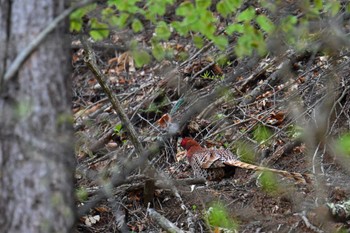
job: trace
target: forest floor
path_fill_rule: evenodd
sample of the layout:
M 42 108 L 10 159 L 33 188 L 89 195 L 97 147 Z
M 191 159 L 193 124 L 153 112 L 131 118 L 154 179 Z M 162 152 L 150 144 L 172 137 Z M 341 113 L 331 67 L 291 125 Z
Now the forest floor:
M 148 210 L 154 210 L 184 231 L 205 232 L 285 232 L 335 232 L 340 229 L 349 229 L 349 222 L 340 216 L 333 217 L 327 203 L 339 204 L 349 199 L 350 191 L 349 162 L 337 152 L 338 137 L 349 130 L 350 84 L 349 54 L 342 51 L 332 56 L 317 52 L 305 51 L 298 53 L 291 51 L 261 58 L 237 59 L 229 50 L 225 52 L 227 59 L 223 64 L 216 61 L 223 53 L 208 43 L 201 49 L 197 49 L 188 38 L 173 37 L 161 45 L 174 51 L 174 56 L 162 61 L 153 61 L 140 68 L 135 67 L 132 54 L 124 49 L 130 37 L 147 45 L 152 34 L 148 31 L 136 35 L 126 29 L 112 34 L 108 40 L 92 44 L 100 69 L 107 77 L 105 81 L 121 103 L 126 114 L 132 123 L 145 150 L 149 150 L 153 142 L 161 142 L 161 147 L 147 158 L 153 169 L 135 169 L 123 177 L 116 187 L 105 189 L 106 196 L 81 216 L 76 232 L 161 232 L 165 231 L 159 224 L 159 219 Z M 84 62 L 81 42 L 75 39 L 72 43 L 73 87 L 73 101 L 72 106 L 75 118 L 77 170 L 76 174 L 77 184 L 78 206 L 87 205 L 99 195 L 101 189 L 134 160 L 134 148 L 121 121 L 102 88 Z M 311 183 L 302 184 L 277 176 L 267 180 L 258 173 L 238 168 L 233 177 L 217 182 L 212 182 L 194 179 L 189 165 L 179 144 L 182 137 L 194 137 L 205 147 L 226 148 L 251 163 L 282 170 L 315 175 Z M 218 212 L 222 222 L 212 222 L 210 211 Z M 154 189 L 150 185 L 150 178 L 156 179 Z

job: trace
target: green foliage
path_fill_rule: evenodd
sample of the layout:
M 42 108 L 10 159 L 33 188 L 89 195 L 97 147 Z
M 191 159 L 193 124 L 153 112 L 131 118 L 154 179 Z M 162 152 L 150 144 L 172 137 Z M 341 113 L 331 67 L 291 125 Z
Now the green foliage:
M 78 9 L 71 13 L 70 18 L 70 30 L 73 31 L 77 31 L 77 32 L 81 31 L 83 22 L 83 20 L 82 18 L 87 14 L 92 11 L 96 8 L 97 4 L 91 4 L 84 7 Z
M 163 19 L 168 7 L 179 3 L 173 0 L 108 0 L 106 8 L 101 11 L 101 17 L 90 18 L 86 27 L 90 27 L 89 32 L 93 40 L 101 40 L 108 37 L 110 28 L 114 27 L 118 29 L 129 27 L 136 33 L 141 32 L 147 23 L 153 24 L 155 29 L 152 40 L 152 55 L 158 60 L 164 59 L 169 54 L 157 45 L 161 41 L 167 41 L 174 33 L 184 37 L 190 34 L 196 47 L 202 48 L 206 41 L 212 41 L 219 49 L 224 50 L 228 48 L 228 38 L 233 36 L 237 38 L 234 48 L 235 54 L 240 58 L 257 53 L 262 56 L 267 54 L 266 40 L 277 33 L 282 40 L 300 50 L 307 48 L 318 38 L 317 33 L 310 33 L 309 21 L 327 16 L 332 17 L 336 16 L 342 9 L 350 11 L 350 4 L 341 5 L 339 0 L 328 0 L 302 1 L 303 15 L 298 18 L 291 14 L 286 16 L 277 22 L 270 19 L 267 14 L 257 13 L 255 7 L 249 7 L 241 11 L 244 0 L 219 0 L 215 6 L 216 12 L 213 12 L 213 1 L 207 0 L 182 1 L 175 9 L 177 19 L 170 22 Z M 70 17 L 70 30 L 79 32 L 82 28 L 84 16 L 96 8 L 97 4 L 92 4 L 73 12 Z M 150 61 L 150 55 L 144 51 L 133 51 L 137 66 L 141 66 Z M 277 12 L 279 5 L 279 1 L 260 0 L 259 3 L 261 8 L 271 12 Z M 223 27 L 222 22 L 218 22 L 218 13 L 226 19 L 227 25 Z M 221 33 L 217 28 L 224 28 L 225 34 Z
M 276 175 L 273 173 L 268 171 L 264 171 L 259 178 L 259 182 L 263 190 L 269 194 L 276 194 L 280 189 L 277 180 Z
M 158 16 L 162 16 L 165 14 L 166 10 L 166 6 L 169 4 L 173 4 L 175 2 L 172 0 L 148 0 L 146 6 L 147 4 L 147 9 L 145 13 L 145 15 L 146 19 L 147 19 L 154 23 L 156 22 Z
M 194 45 L 198 48 L 202 48 L 204 44 L 204 41 L 202 37 L 197 35 L 196 34 L 193 38 Z
M 171 34 L 171 32 L 169 28 L 169 25 L 164 22 L 165 21 L 160 21 L 160 23 L 159 21 L 155 30 L 156 36 L 156 37 L 161 40 L 168 40 Z
M 347 229 L 343 227 L 339 228 L 341 229 L 337 229 L 336 233 L 348 233 L 348 229 Z
M 195 211 L 199 208 L 195 205 L 192 205 L 192 210 Z
M 122 12 L 127 12 L 132 14 L 139 13 L 144 13 L 144 11 L 137 6 L 136 3 L 142 1 L 140 0 L 108 0 L 108 4 L 111 6 L 115 6 L 116 8 L 117 9 Z
M 150 55 L 145 51 L 143 50 L 134 50 L 132 51 L 133 59 L 134 57 L 136 67 L 142 67 L 144 65 L 149 63 L 151 59 Z
M 115 134 L 120 135 L 122 131 L 122 124 L 120 123 L 116 125 L 115 124 L 114 130 Z
M 90 20 L 91 25 L 91 29 L 89 33 L 92 38 L 96 41 L 99 41 L 105 38 L 109 35 L 109 30 L 107 24 L 101 23 L 95 18 L 94 18 Z
M 258 125 L 254 131 L 253 130 L 253 135 L 254 139 L 260 143 L 261 144 L 265 144 L 270 137 L 271 137 L 272 133 L 270 130 L 270 129 L 263 125 Z
M 217 11 L 224 17 L 228 17 L 237 10 L 237 9 L 241 4 L 242 1 L 238 0 L 221 0 L 216 6 Z
M 347 133 L 343 135 L 337 140 L 336 145 L 337 150 L 342 154 L 350 157 L 350 133 Z
M 152 46 L 153 46 L 152 49 L 152 53 L 155 58 L 159 61 L 163 59 L 165 56 L 165 52 L 162 46 L 158 43 L 153 43 Z
M 248 8 L 237 15 L 236 20 L 238 22 L 249 22 L 254 19 L 255 15 L 255 11 L 253 7 L 250 7 Z
M 330 16 L 334 16 L 339 12 L 340 8 L 340 2 L 336 0 L 327 0 L 329 1 L 325 1 L 327 2 L 324 6 L 324 10 L 327 12 L 329 12 Z
M 215 45 L 221 50 L 223 50 L 227 48 L 228 44 L 228 40 L 225 36 L 221 35 L 217 36 L 214 36 L 211 38 Z
M 216 32 L 216 24 L 217 20 L 209 10 L 207 9 L 210 5 L 211 1 L 205 0 L 197 0 L 194 5 L 188 1 L 183 2 L 176 10 L 176 15 L 183 17 L 182 21 L 175 21 L 171 23 L 172 25 L 179 34 L 185 36 L 191 31 L 198 32 L 207 37 L 213 40 L 215 37 L 214 33 Z M 223 43 L 220 40 L 219 42 Z
M 271 34 L 275 29 L 275 25 L 273 23 L 267 16 L 263 15 L 260 15 L 256 17 L 256 21 L 259 25 L 266 33 Z
M 88 200 L 88 193 L 86 189 L 87 188 L 82 187 L 78 187 L 80 188 L 76 189 L 76 191 L 75 191 L 77 199 L 81 202 L 83 202 Z
M 207 70 L 208 71 L 206 71 L 200 76 L 204 79 L 208 79 L 215 80 L 220 79 L 218 80 L 223 80 L 224 76 L 222 75 L 216 75 L 211 73 L 213 72 L 211 72 Z
M 117 17 L 115 14 L 115 13 L 114 9 L 113 9 L 109 7 L 108 7 L 104 9 L 103 9 L 101 13 L 102 15 L 102 20 L 110 25 L 117 25 L 121 23 L 120 21 L 120 17 Z
M 143 26 L 141 21 L 139 19 L 135 18 L 132 23 L 132 28 L 134 32 L 139 32 L 143 30 Z
M 226 208 L 223 204 L 219 202 L 214 202 L 210 207 L 206 213 L 206 219 L 209 226 L 215 228 L 219 227 L 224 228 L 230 230 L 236 230 L 238 229 L 238 225 L 233 218 L 231 218 Z
M 228 34 L 232 34 L 236 32 L 237 33 L 244 33 L 244 26 L 241 24 L 232 24 L 228 26 L 226 30 L 227 35 Z
M 245 162 L 252 163 L 255 161 L 255 152 L 253 148 L 249 143 L 243 141 L 239 141 L 241 142 L 236 143 L 236 154 L 241 158 L 239 159 Z

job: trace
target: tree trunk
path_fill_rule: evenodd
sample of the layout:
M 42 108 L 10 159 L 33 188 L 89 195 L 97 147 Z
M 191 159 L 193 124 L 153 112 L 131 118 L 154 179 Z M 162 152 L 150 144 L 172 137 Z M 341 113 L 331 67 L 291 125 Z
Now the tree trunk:
M 60 24 L 31 55 L 18 71 L 16 76 L 4 84 L 3 79 L 4 74 L 18 54 L 58 15 L 65 9 L 65 1 L 43 0 L 32 0 L 28 1 L 12 0 L 0 0 L 0 165 L 0 232 L 67 232 L 72 231 L 75 222 L 73 182 L 74 166 L 74 156 L 72 148 L 72 134 L 70 104 L 71 106 L 68 48 L 68 43 L 62 39 L 68 23 Z

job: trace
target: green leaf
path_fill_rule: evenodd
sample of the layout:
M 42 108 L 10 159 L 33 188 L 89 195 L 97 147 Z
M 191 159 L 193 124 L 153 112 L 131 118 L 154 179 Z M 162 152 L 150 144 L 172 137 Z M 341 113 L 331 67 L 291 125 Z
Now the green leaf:
M 137 50 L 138 48 L 138 44 L 137 40 L 133 39 L 135 40 L 131 40 L 129 44 L 130 51 L 131 50 L 134 51 L 132 50 Z
M 214 36 L 215 31 L 216 33 L 216 29 L 217 29 L 215 24 L 211 23 L 206 25 L 204 27 L 203 24 L 200 24 L 201 28 L 200 26 L 200 32 L 208 38 L 212 40 Z
M 317 10 L 322 10 L 323 8 L 323 0 L 314 0 L 314 5 Z
M 107 38 L 109 34 L 109 30 L 107 25 L 103 23 L 98 22 L 96 18 L 92 18 L 90 21 L 91 25 L 91 29 L 89 33 L 92 38 L 96 41 L 98 41 Z
M 132 54 L 133 54 L 133 57 L 135 61 L 135 63 L 137 67 L 141 67 L 146 64 L 147 64 L 151 61 L 151 57 L 150 56 L 146 51 L 142 50 L 139 51 L 135 50 L 134 50 Z
M 119 17 L 118 16 L 118 21 L 116 23 L 117 26 L 121 28 L 121 29 L 125 27 L 128 19 L 130 15 L 127 13 L 121 13 Z
M 237 44 L 235 48 L 235 52 L 237 56 L 243 58 L 241 57 L 248 56 L 252 55 L 253 51 L 253 47 L 252 46 L 253 42 L 253 38 L 252 36 L 248 34 L 243 34 L 245 35 L 240 36 L 237 41 Z
M 78 9 L 74 11 L 70 14 L 70 18 L 72 19 L 73 18 L 81 18 L 87 14 L 88 13 L 94 10 L 94 8 L 95 10 L 97 5 L 95 2 L 94 4 L 90 4 L 84 7 Z
M 162 16 L 164 15 L 166 11 L 166 7 L 168 4 L 172 4 L 173 1 L 153 0 L 149 0 L 146 5 L 148 7 L 145 13 L 146 18 L 151 21 L 155 23 L 156 21 L 157 16 Z
M 107 22 L 111 25 L 114 26 L 118 25 L 119 19 L 116 15 L 117 15 L 114 9 L 113 9 L 109 7 L 102 10 L 102 21 Z
M 286 18 L 282 19 L 281 28 L 284 32 L 289 32 L 293 30 L 294 28 L 294 27 L 298 21 L 298 20 L 296 16 L 287 16 Z
M 163 48 L 160 44 L 154 44 L 152 49 L 152 53 L 155 58 L 157 58 L 155 59 L 159 61 L 162 60 L 165 56 L 165 52 Z
M 193 41 L 196 47 L 198 48 L 202 48 L 204 44 L 204 42 L 201 36 L 197 36 L 197 35 L 193 37 Z
M 206 9 L 211 6 L 211 0 L 196 0 L 195 3 L 196 1 L 196 6 L 197 8 L 202 10 Z
M 168 40 L 171 35 L 171 32 L 169 28 L 169 25 L 164 22 L 165 21 L 160 21 L 157 26 L 155 30 L 156 37 L 162 40 Z
M 337 148 L 340 152 L 341 153 L 347 156 L 350 156 L 350 133 L 347 133 L 343 135 L 337 140 L 336 144 Z
M 104 9 L 103 9 L 101 13 L 102 15 L 102 19 L 105 21 L 110 17 L 115 14 L 116 14 L 115 10 L 109 7 L 108 7 Z
M 117 16 L 113 15 L 107 19 L 107 21 L 110 25 L 115 26 L 117 26 L 119 23 L 119 18 Z
M 224 66 L 227 65 L 228 61 L 228 59 L 226 55 L 224 54 L 220 55 L 216 60 L 217 62 L 220 66 Z
M 88 13 L 96 8 L 97 4 L 91 4 L 84 7 L 78 9 L 72 12 L 69 17 L 70 19 L 70 31 L 75 31 L 79 32 L 81 30 L 83 22 L 82 18 Z
M 221 36 L 217 36 L 212 39 L 212 40 L 217 47 L 221 50 L 225 50 L 227 48 L 228 44 L 228 38 L 227 40 L 226 36 L 220 35 Z
M 260 56 L 262 56 L 266 55 L 267 51 L 266 43 L 264 39 L 263 33 L 260 31 L 255 31 L 253 43 L 252 41 L 252 47 L 256 49 L 257 49 L 258 52 Z
M 73 31 L 80 32 L 80 31 L 82 27 L 82 22 L 83 24 L 82 20 L 70 20 L 70 31 L 73 32 Z
M 200 18 L 199 16 L 199 21 L 204 23 L 203 24 L 203 25 L 212 24 L 216 23 L 217 21 L 217 19 L 211 11 L 204 11 L 204 12 L 199 14 Z
M 231 7 L 236 9 L 240 7 L 244 1 L 242 0 L 225 0 Z
M 140 8 L 135 4 L 141 0 L 116 0 L 114 1 L 109 1 L 107 2 L 111 5 L 114 5 L 118 10 L 126 12 L 133 14 L 139 12 L 140 12 Z
M 186 26 L 182 23 L 178 21 L 173 21 L 171 24 L 171 25 L 180 35 L 181 36 L 187 36 L 189 30 L 187 26 Z
M 122 124 L 120 123 L 116 125 L 115 124 L 114 131 L 117 135 L 118 134 L 121 132 L 122 128 Z
M 274 31 L 275 27 L 275 26 L 271 20 L 264 15 L 260 15 L 256 17 L 256 21 L 263 30 L 269 34 L 270 34 Z
M 238 14 L 237 18 L 235 19 L 239 22 L 243 22 L 241 21 L 245 22 L 252 21 L 250 20 L 254 19 L 255 15 L 255 9 L 252 7 L 250 7 L 248 8 L 242 12 Z
M 182 61 L 184 61 L 189 58 L 189 53 L 185 51 L 183 51 L 177 54 L 177 58 L 178 56 L 177 60 Z
M 179 7 L 176 10 L 176 15 L 180 16 L 184 16 L 186 17 L 191 14 L 193 14 L 194 10 L 194 7 L 192 3 L 187 1 L 182 3 L 181 3 Z
M 225 3 L 226 2 L 222 0 L 222 1 L 219 2 L 216 6 L 217 11 L 225 18 L 231 13 L 230 9 L 228 8 L 227 7 Z
M 221 0 L 216 6 L 217 11 L 224 17 L 226 18 L 228 16 L 232 13 L 234 13 L 239 6 L 241 5 L 241 1 L 237 0 Z
M 132 23 L 132 28 L 134 32 L 139 32 L 143 30 L 143 26 L 140 20 L 136 18 L 135 18 Z
M 230 35 L 235 32 L 242 33 L 244 32 L 244 26 L 241 24 L 233 24 L 229 25 L 226 29 L 226 33 Z
M 203 22 L 199 21 L 199 19 L 198 15 L 192 13 L 188 15 L 187 15 L 182 22 L 182 24 L 191 28 L 195 28 L 197 24 L 198 25 L 203 24 Z M 198 31 L 198 27 L 196 30 Z
M 255 49 L 256 50 L 258 51 L 260 55 L 264 55 L 266 52 L 266 44 L 262 32 L 255 29 L 250 23 L 251 22 L 248 22 L 244 23 L 244 33 L 238 39 L 237 44 L 235 48 L 236 55 L 240 57 L 253 55 L 252 54 Z
M 331 9 L 331 16 L 334 16 L 338 14 L 341 6 L 340 7 L 340 2 L 338 1 L 332 1 L 330 9 Z

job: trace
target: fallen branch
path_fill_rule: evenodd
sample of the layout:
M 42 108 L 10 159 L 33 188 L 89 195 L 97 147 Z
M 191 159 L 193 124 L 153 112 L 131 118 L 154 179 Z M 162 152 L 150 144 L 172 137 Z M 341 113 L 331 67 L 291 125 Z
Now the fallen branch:
M 113 134 L 114 134 L 114 130 L 113 128 L 108 131 L 98 140 L 92 143 L 88 148 L 89 151 L 93 154 L 94 154 L 99 150 L 103 148 L 111 139 Z
M 286 70 L 291 66 L 291 62 L 290 59 L 286 59 L 275 72 L 271 74 L 269 78 L 266 80 L 260 85 L 259 85 L 248 94 L 249 95 L 244 96 L 242 102 L 239 104 L 242 106 L 247 105 L 254 102 L 258 96 L 263 94 L 265 92 L 272 87 L 281 80 L 284 75 L 285 77 L 288 71 Z
M 304 222 L 307 228 L 317 233 L 324 233 L 324 231 L 323 231 L 312 224 L 310 222 L 306 216 L 305 211 L 301 212 L 303 213 L 297 213 L 296 215 L 300 216 L 301 218 Z
M 138 141 L 137 133 L 123 109 L 121 104 L 116 96 L 112 92 L 110 88 L 106 85 L 105 81 L 107 78 L 103 72 L 99 68 L 97 65 L 95 56 L 88 41 L 83 36 L 82 41 L 86 55 L 84 58 L 84 61 L 95 76 L 98 82 L 103 90 L 107 95 L 111 103 L 113 108 L 117 113 L 125 129 L 130 137 L 131 142 L 135 147 L 137 154 L 141 154 L 143 150 L 143 147 L 139 140 Z
M 150 207 L 147 211 L 147 212 L 152 219 L 154 221 L 163 229 L 170 233 L 184 233 L 184 231 L 183 231 L 176 226 L 176 225 L 171 222 L 166 218 L 153 209 L 151 208 Z

